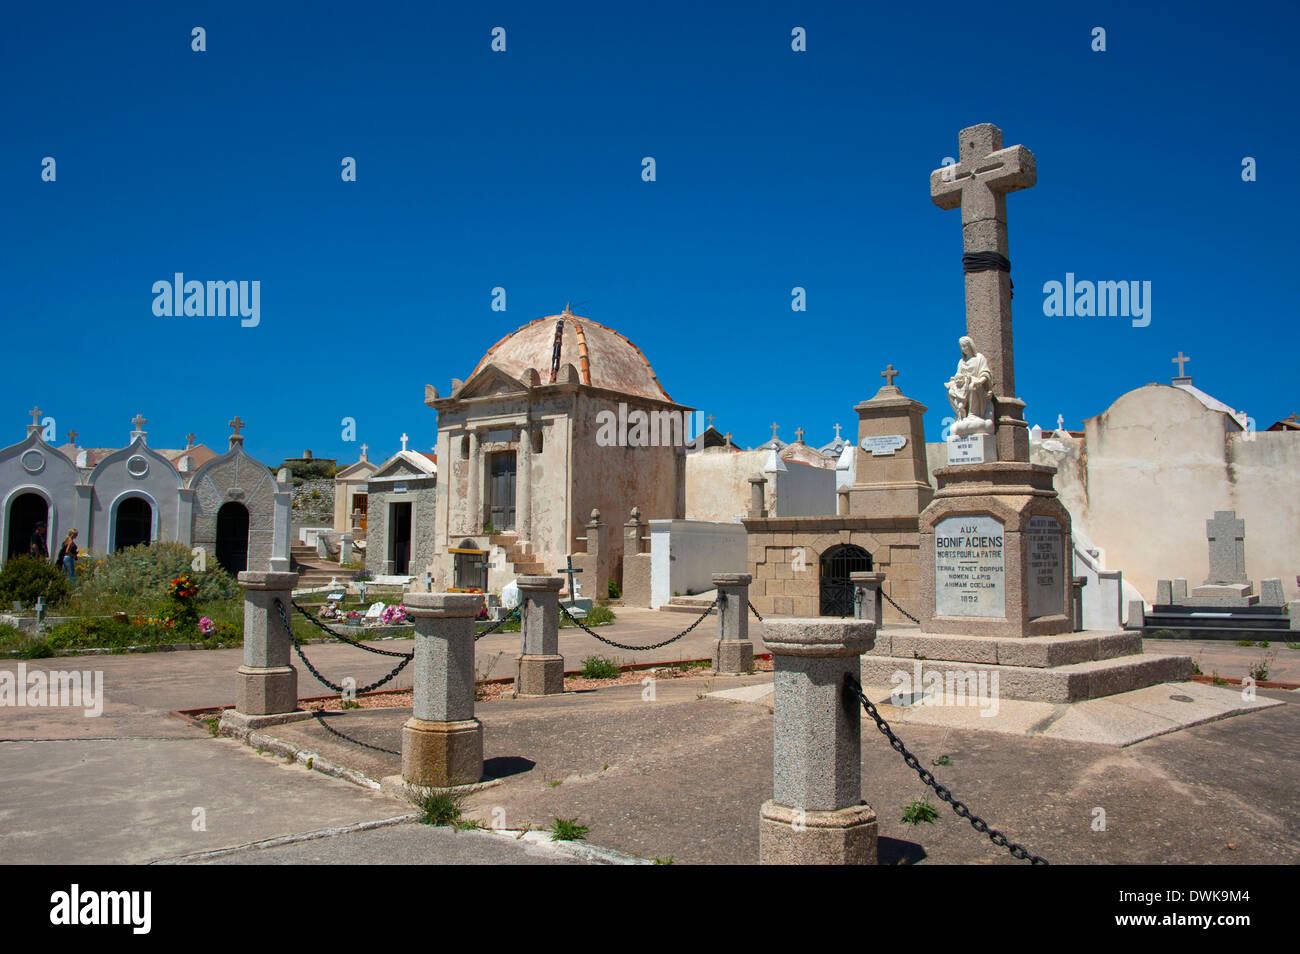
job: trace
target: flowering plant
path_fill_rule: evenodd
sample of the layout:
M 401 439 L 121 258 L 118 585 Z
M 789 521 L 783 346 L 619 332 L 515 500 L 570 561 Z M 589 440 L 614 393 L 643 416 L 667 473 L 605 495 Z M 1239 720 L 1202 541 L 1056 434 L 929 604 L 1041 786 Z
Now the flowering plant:
M 402 604 L 395 606 L 390 606 L 384 609 L 381 615 L 381 622 L 385 624 L 400 623 L 405 623 L 407 619 L 405 608 Z
M 172 579 L 168 591 L 168 595 L 178 600 L 187 600 L 196 596 L 199 590 L 198 585 L 190 574 L 184 573 Z
M 202 617 L 198 623 L 199 632 L 205 636 L 209 636 L 215 633 L 217 626 L 209 617 Z

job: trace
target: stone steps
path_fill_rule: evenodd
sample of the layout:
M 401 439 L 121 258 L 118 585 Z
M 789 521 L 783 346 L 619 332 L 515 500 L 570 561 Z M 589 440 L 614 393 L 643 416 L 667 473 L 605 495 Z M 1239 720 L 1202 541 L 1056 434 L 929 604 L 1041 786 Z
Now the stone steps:
M 658 607 L 659 612 L 672 612 L 693 614 L 699 616 L 714 600 L 714 594 L 704 595 L 680 596 L 672 597 L 669 602 Z

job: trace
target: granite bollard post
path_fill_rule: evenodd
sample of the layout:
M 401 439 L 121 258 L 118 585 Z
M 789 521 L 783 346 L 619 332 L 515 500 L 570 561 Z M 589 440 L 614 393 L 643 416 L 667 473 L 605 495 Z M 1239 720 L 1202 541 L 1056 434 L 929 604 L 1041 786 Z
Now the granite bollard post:
M 1072 609 L 1073 613 L 1072 624 L 1073 632 L 1084 632 L 1084 617 L 1082 591 L 1087 584 L 1087 576 L 1073 576 L 1071 580 L 1073 591 Z
M 886 578 L 883 572 L 868 572 L 858 571 L 849 573 L 851 583 L 855 586 L 855 619 L 871 621 L 878 627 L 883 625 L 883 608 L 882 585 Z
M 712 574 L 712 582 L 718 592 L 718 640 L 715 644 L 712 661 L 714 670 L 719 673 L 732 674 L 748 673 L 753 670 L 753 643 L 749 638 L 748 621 L 749 611 L 748 588 L 753 576 L 747 573 Z
M 558 595 L 564 581 L 561 577 L 522 576 L 517 579 L 521 600 L 522 653 L 517 658 L 516 696 L 536 696 L 563 692 L 564 661 L 558 650 Z
M 474 622 L 484 599 L 477 594 L 408 592 L 403 602 L 415 625 L 413 693 L 413 714 L 402 727 L 402 780 L 409 785 L 443 788 L 478 783 L 483 773 L 482 725 L 475 716 Z
M 876 627 L 871 621 L 818 618 L 764 620 L 762 640 L 774 655 L 774 795 L 760 809 L 760 864 L 875 864 L 877 860 L 877 814 L 861 799 L 861 704 L 847 687 L 846 676 L 860 677 L 860 656 L 874 646 Z
M 236 712 L 245 717 L 253 717 L 248 723 L 272 724 L 270 720 L 256 718 L 280 716 L 297 711 L 297 671 L 291 664 L 292 643 L 276 604 L 278 599 L 286 619 L 292 620 L 291 593 L 299 578 L 297 573 L 261 571 L 242 571 L 236 578 L 245 591 L 243 664 L 239 667 Z

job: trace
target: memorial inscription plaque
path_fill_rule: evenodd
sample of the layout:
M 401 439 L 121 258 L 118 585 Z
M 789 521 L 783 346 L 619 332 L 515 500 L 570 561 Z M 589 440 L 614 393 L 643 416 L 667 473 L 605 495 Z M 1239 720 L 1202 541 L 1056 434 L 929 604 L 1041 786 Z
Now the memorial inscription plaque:
M 1064 556 L 1063 535 L 1059 521 L 1052 516 L 1036 515 L 1029 518 L 1025 538 L 1025 555 L 1028 563 L 1027 584 L 1027 607 L 1029 619 L 1063 613 Z
M 1005 576 L 1004 531 L 1002 522 L 987 514 L 947 517 L 935 525 L 935 615 L 1000 618 L 1005 616 L 1004 580 Z

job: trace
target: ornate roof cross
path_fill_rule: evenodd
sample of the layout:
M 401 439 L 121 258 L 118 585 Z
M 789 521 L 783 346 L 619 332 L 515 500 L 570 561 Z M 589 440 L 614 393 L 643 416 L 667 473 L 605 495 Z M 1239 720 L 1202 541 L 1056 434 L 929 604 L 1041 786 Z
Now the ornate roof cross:
M 777 438 L 777 432 L 779 429 L 779 425 L 774 422 L 774 423 L 770 425 L 772 429 L 772 438 L 774 442 Z
M 368 458 L 366 456 L 368 448 L 367 444 L 363 443 L 360 448 L 361 454 L 361 460 L 365 460 Z
M 194 447 L 194 441 L 197 435 L 190 433 L 186 435 L 188 443 L 187 445 L 187 449 Z
M 240 431 L 245 425 L 237 414 L 234 419 L 228 422 L 228 426 L 231 427 L 235 435 L 240 435 Z
M 840 439 L 841 435 L 840 433 L 841 429 L 841 425 L 837 423 L 834 426 L 836 440 Z
M 985 123 L 963 129 L 959 135 L 960 162 L 936 169 L 929 175 L 932 201 L 943 210 L 961 208 L 965 275 L 967 333 L 988 360 L 993 377 L 993 394 L 999 398 L 1015 397 L 1013 365 L 1008 233 L 1005 202 L 1007 193 L 1032 187 L 1036 182 L 1036 164 L 1033 154 L 1022 144 L 1004 148 L 1002 131 L 993 124 Z M 975 255 L 991 261 L 967 261 L 965 257 Z M 1001 265 L 989 264 L 1001 258 Z
M 32 424 L 38 426 L 39 426 L 39 419 L 42 412 L 40 411 L 39 407 L 34 405 L 33 409 L 29 413 L 32 417 Z
M 76 440 L 79 433 L 74 430 L 70 429 L 68 432 L 69 441 L 74 448 L 76 445 Z
M 1185 364 L 1191 359 L 1184 355 L 1180 350 L 1177 356 L 1171 360 L 1171 362 L 1179 365 L 1178 377 L 1185 377 Z
M 716 418 L 712 415 L 708 415 L 707 420 L 710 427 L 711 427 Z
M 401 449 L 404 453 L 408 450 L 408 446 L 409 437 L 404 431 L 400 438 L 402 446 Z
M 886 370 L 881 372 L 881 377 L 886 378 L 887 386 L 894 387 L 894 378 L 900 373 L 893 368 L 892 363 L 888 365 Z
M 797 428 L 795 433 L 798 442 L 802 443 L 803 436 L 805 432 L 802 428 Z

